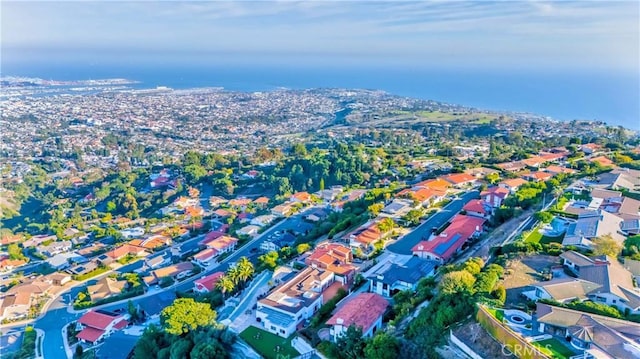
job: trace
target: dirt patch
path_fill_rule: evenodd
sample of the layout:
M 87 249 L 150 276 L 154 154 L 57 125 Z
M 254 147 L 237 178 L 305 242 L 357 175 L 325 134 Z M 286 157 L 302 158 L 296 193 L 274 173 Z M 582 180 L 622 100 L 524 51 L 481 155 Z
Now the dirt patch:
M 491 337 L 475 320 L 471 320 L 457 327 L 452 329 L 455 336 L 473 350 L 479 355 L 484 358 L 508 358 L 503 353 L 501 344 Z
M 523 256 L 511 259 L 507 263 L 505 267 L 505 274 L 504 283 L 507 293 L 507 306 L 516 307 L 522 306 L 525 302 L 521 294 L 529 285 L 549 278 L 547 276 L 553 266 L 561 264 L 559 257 L 544 255 L 533 255 L 529 256 Z

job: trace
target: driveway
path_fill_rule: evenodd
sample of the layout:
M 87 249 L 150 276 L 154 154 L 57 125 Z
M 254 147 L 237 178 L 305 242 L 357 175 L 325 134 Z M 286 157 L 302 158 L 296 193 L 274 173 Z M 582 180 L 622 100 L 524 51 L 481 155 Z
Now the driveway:
M 418 243 L 423 240 L 427 240 L 432 232 L 433 228 L 438 228 L 445 224 L 469 202 L 474 199 L 478 198 L 479 192 L 474 190 L 464 194 L 441 209 L 441 210 L 434 214 L 412 231 L 387 247 L 388 250 L 397 254 L 411 255 L 412 253 L 411 249 Z

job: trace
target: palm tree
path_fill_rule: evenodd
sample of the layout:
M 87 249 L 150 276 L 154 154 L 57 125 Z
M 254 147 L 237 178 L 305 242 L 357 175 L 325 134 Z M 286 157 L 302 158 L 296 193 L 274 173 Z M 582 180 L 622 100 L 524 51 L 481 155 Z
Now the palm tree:
M 244 281 L 245 282 L 253 276 L 254 272 L 254 266 L 252 262 L 246 257 L 242 256 L 236 265 L 238 269 L 238 273 L 240 280 Z
M 216 284 L 216 287 L 222 291 L 224 297 L 226 297 L 226 294 L 231 292 L 235 289 L 235 285 L 233 281 L 226 275 L 222 275 L 219 279 Z
M 237 264 L 228 269 L 226 273 L 226 276 L 236 285 L 239 283 L 240 279 L 240 271 L 237 265 Z
M 390 218 L 384 218 L 377 224 L 378 228 L 382 233 L 386 233 L 390 231 L 394 228 L 395 224 L 393 220 Z

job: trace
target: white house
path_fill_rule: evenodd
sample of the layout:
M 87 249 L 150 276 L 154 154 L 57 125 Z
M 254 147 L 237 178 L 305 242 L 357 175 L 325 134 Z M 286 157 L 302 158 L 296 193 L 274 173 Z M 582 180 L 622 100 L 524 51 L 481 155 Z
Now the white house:
M 317 312 L 323 303 L 323 297 L 322 293 L 334 280 L 334 272 L 308 267 L 301 271 L 290 280 L 274 289 L 267 297 L 258 301 L 256 313 L 256 321 L 262 325 L 262 329 L 286 338 L 295 332 L 297 325 Z

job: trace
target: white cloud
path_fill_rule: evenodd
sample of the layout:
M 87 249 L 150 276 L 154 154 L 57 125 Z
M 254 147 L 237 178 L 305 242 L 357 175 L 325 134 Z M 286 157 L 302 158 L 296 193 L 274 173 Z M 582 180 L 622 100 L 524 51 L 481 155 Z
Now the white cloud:
M 638 69 L 639 35 L 638 2 L 559 1 L 555 2 L 470 2 L 454 1 L 420 2 L 257 1 L 175 2 L 74 2 L 68 3 L 46 2 L 2 2 L 2 43 L 5 54 L 19 56 L 11 49 L 67 49 L 71 51 L 132 49 L 178 53 L 200 52 L 266 54 L 271 56 L 304 54 L 329 55 L 336 59 L 357 55 L 392 59 L 416 63 L 428 58 L 435 63 L 448 61 L 476 63 L 509 62 L 553 63 L 569 66 L 578 63 L 634 69 Z

